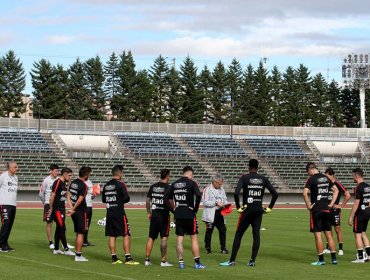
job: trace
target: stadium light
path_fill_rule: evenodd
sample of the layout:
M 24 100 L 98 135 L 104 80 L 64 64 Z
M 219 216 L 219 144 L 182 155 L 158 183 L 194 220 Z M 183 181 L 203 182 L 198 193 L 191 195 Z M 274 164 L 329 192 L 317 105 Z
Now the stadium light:
M 343 59 L 342 70 L 342 75 L 344 87 L 350 89 L 358 89 L 360 92 L 360 128 L 366 128 L 365 111 L 365 90 L 370 88 L 370 71 L 369 54 L 349 54 Z

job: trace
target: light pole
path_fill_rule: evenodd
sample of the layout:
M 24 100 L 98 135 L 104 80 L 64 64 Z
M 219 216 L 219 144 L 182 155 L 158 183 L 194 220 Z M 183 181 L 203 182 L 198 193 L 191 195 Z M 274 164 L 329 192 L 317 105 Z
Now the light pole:
M 365 90 L 370 88 L 369 80 L 370 78 L 370 71 L 369 54 L 349 54 L 343 59 L 342 70 L 342 75 L 343 81 L 345 88 L 352 89 L 358 89 L 360 93 L 360 128 L 366 128 L 365 109 Z

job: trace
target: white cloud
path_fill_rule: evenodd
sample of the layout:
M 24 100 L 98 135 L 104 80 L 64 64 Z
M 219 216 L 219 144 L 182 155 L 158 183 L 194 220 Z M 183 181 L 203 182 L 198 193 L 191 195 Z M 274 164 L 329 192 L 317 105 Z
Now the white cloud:
M 76 40 L 76 37 L 72 36 L 62 35 L 51 35 L 46 38 L 46 42 L 52 44 L 67 44 L 72 42 Z

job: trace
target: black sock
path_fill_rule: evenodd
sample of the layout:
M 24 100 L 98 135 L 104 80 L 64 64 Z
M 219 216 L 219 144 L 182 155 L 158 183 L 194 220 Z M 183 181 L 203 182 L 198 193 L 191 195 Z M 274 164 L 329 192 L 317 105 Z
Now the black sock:
M 51 241 L 49 241 L 49 245 L 52 245 L 54 243 Z
M 195 263 L 199 264 L 200 262 L 200 257 L 194 257 L 194 259 Z
M 125 256 L 125 260 L 128 261 L 132 260 L 131 255 L 130 254 L 126 254 Z
M 327 242 L 326 247 L 326 249 L 329 249 L 329 244 Z
M 331 252 L 331 256 L 332 260 L 335 260 L 336 258 L 336 252 Z
M 114 262 L 118 260 L 118 259 L 116 254 L 112 254 L 112 261 L 114 261 Z
M 357 250 L 358 254 L 358 258 L 361 259 L 363 259 L 363 249 L 359 250 Z
M 370 256 L 370 246 L 368 247 L 365 248 L 365 249 L 368 256 Z
M 324 261 L 324 254 L 320 254 L 318 255 L 319 257 L 319 261 L 322 262 Z
M 76 256 L 81 257 L 81 252 L 76 252 Z
M 148 261 L 149 263 L 150 260 L 148 256 L 147 258 L 146 256 L 145 261 Z
M 343 243 L 339 243 L 339 250 L 343 250 Z

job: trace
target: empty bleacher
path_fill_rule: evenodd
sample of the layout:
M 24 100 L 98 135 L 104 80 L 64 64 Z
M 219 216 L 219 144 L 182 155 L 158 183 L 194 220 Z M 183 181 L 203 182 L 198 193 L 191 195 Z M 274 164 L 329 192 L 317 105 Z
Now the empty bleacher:
M 304 157 L 306 156 L 304 152 L 297 142 L 293 139 L 275 138 L 249 138 L 245 141 L 257 152 L 257 154 L 262 157 Z
M 13 152 L 27 152 L 31 153 L 36 152 L 50 152 L 53 150 L 49 146 L 45 139 L 43 138 L 41 134 L 35 131 L 14 131 L 0 130 L 0 151 Z

